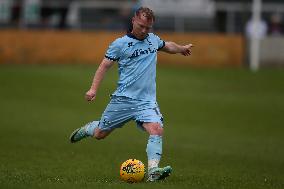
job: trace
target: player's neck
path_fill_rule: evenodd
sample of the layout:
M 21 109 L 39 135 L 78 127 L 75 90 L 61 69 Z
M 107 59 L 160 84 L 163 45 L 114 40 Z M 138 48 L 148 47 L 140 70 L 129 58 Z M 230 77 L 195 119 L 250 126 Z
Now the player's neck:
M 130 31 L 127 35 L 132 38 L 142 41 L 148 37 L 148 34 L 143 38 L 140 37 L 139 39 L 139 36 L 134 33 L 133 34 L 133 30 L 131 33 Z

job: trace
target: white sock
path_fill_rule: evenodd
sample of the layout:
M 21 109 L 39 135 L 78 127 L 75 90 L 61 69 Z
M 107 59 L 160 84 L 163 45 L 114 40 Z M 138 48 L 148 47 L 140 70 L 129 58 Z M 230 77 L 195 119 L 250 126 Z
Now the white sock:
M 158 167 L 158 165 L 160 161 L 162 153 L 162 136 L 156 135 L 150 135 L 148 141 L 146 150 L 148 159 L 148 169 L 155 168 L 153 167 Z
M 99 121 L 95 121 L 91 122 L 85 125 L 85 129 L 88 136 L 93 136 L 94 134 L 95 129 L 98 127 Z
M 152 160 L 148 160 L 148 170 L 150 170 L 152 168 L 158 167 L 159 161 L 158 159 L 150 159 Z

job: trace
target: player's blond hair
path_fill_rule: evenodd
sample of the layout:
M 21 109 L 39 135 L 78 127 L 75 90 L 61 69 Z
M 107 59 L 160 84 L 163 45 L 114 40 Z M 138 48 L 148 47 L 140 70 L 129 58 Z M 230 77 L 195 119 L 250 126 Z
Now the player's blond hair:
M 153 11 L 147 7 L 141 7 L 136 11 L 134 16 L 137 17 L 141 17 L 141 16 L 145 17 L 148 21 L 153 21 L 154 23 L 155 19 L 155 16 Z

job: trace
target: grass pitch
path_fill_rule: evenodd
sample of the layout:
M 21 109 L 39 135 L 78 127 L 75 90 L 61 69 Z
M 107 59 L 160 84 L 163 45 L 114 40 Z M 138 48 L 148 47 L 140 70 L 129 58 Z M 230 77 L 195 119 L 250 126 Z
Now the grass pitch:
M 207 189 L 233 188 L 247 188 L 280 189 L 284 187 L 284 70 L 265 70 L 255 73 L 240 69 L 201 69 L 166 67 L 158 67 L 157 86 L 158 101 L 165 120 L 165 128 L 161 166 L 170 165 L 174 168 L 173 174 L 165 181 L 157 183 L 148 183 L 128 184 L 119 180 L 119 167 L 122 162 L 130 158 L 135 158 L 147 163 L 145 150 L 148 136 L 136 128 L 134 123 L 129 123 L 122 129 L 117 130 L 104 140 L 98 141 L 90 139 L 74 144 L 69 144 L 68 137 L 73 130 L 87 122 L 99 118 L 109 100 L 108 96 L 116 88 L 117 72 L 113 67 L 107 75 L 99 91 L 96 102 L 90 104 L 84 100 L 84 95 L 90 84 L 97 66 L 77 65 L 60 66 L 50 65 L 45 66 L 35 65 L 0 65 L 0 72 L 0 184 L 0 188 L 101 188 L 177 188 Z

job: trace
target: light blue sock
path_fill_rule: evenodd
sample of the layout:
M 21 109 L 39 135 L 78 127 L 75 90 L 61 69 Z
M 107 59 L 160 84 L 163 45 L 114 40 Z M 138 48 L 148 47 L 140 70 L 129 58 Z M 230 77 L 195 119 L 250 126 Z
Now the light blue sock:
M 150 169 L 154 167 L 158 167 L 159 162 L 161 158 L 162 152 L 162 136 L 156 135 L 150 135 L 148 141 L 147 147 L 146 150 L 148 158 L 148 169 Z
M 94 121 L 92 122 L 91 122 L 87 124 L 83 127 L 85 127 L 85 130 L 88 136 L 93 136 L 94 134 L 95 129 L 98 127 L 99 123 L 99 121 Z

